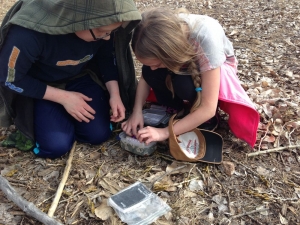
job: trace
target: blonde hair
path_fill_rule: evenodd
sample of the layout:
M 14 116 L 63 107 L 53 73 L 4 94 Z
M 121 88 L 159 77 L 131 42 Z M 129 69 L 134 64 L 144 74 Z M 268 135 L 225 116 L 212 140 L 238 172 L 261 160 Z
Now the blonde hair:
M 198 55 L 193 44 L 189 39 L 189 28 L 186 33 L 182 27 L 187 25 L 185 21 L 178 17 L 178 14 L 169 9 L 163 8 L 153 8 L 142 13 L 142 20 L 135 29 L 132 40 L 132 48 L 136 56 L 143 59 L 158 59 L 171 71 L 177 74 L 191 74 L 196 88 L 201 86 L 201 79 L 199 69 L 196 63 L 198 59 Z M 201 102 L 201 96 L 200 92 L 197 92 L 197 96 L 190 111 L 192 112 L 197 108 L 198 108 Z M 172 93 L 174 98 L 174 91 L 172 85 L 170 73 L 166 79 L 166 84 L 168 88 Z M 187 67 L 187 71 L 180 70 L 183 66 Z M 188 10 L 184 10 L 185 14 Z

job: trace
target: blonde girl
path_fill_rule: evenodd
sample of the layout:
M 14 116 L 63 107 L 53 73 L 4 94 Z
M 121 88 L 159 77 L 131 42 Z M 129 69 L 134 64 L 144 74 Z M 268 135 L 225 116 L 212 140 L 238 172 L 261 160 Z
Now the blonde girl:
M 222 27 L 217 21 L 208 16 L 191 14 L 184 10 L 173 11 L 165 8 L 155 8 L 142 13 L 142 20 L 135 30 L 132 41 L 132 48 L 138 60 L 143 64 L 142 75 L 138 84 L 135 102 L 132 114 L 126 122 L 122 123 L 123 130 L 129 135 L 134 135 L 140 140 L 147 144 L 153 141 L 162 141 L 169 138 L 169 128 L 157 128 L 148 126 L 144 127 L 142 109 L 151 87 L 159 103 L 174 108 L 177 112 L 181 112 L 184 106 L 184 101 L 188 101 L 191 105 L 190 112 L 174 125 L 174 133 L 178 135 L 189 131 L 204 124 L 215 117 L 219 100 L 227 103 L 225 108 L 229 106 L 228 112 L 232 113 L 236 104 L 241 105 L 252 111 L 257 119 L 257 114 L 252 103 L 240 85 L 237 76 L 237 62 L 232 44 L 226 36 Z M 254 121 L 254 127 L 250 132 L 252 136 L 248 139 L 244 137 L 243 131 L 244 127 L 233 126 L 239 136 L 252 145 L 257 127 L 258 121 Z M 234 82 L 234 90 L 219 90 L 223 87 Z M 246 115 L 241 121 L 247 122 Z M 213 122 L 214 126 L 209 129 L 214 129 L 217 123 Z M 238 95 L 231 94 L 238 91 Z

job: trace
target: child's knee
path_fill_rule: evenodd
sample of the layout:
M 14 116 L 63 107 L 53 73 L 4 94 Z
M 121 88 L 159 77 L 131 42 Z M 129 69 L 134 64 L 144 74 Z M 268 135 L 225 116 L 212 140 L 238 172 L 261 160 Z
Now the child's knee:
M 100 132 L 96 133 L 90 137 L 90 139 L 89 143 L 93 145 L 96 145 L 101 144 L 109 139 L 111 134 L 111 130 L 109 129 L 105 129 L 107 130 L 103 130 Z
M 38 157 L 47 158 L 52 158 L 50 159 L 58 158 L 62 156 L 71 150 L 73 142 L 61 141 L 57 141 L 59 142 L 54 142 L 50 143 L 47 145 L 42 145 L 42 146 L 37 143 L 36 142 L 36 146 L 33 151 Z
M 101 144 L 109 139 L 111 135 L 111 129 L 100 129 L 96 132 L 93 132 L 85 135 L 77 136 L 77 140 L 80 142 L 87 143 L 94 145 L 98 145 Z

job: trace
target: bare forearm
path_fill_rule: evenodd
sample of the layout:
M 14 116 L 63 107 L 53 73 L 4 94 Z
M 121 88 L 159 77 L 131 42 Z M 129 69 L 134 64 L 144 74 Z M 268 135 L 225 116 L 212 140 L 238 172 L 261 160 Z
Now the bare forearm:
M 64 90 L 56 88 L 51 86 L 47 86 L 45 94 L 43 98 L 43 99 L 55 102 L 61 104 L 62 104 L 63 101 L 68 98 L 68 92 Z
M 133 111 L 141 111 L 145 102 L 149 94 L 150 87 L 149 86 L 142 77 L 141 77 L 138 84 L 137 89 L 135 100 Z
M 216 111 L 214 109 L 214 113 L 210 112 L 203 107 L 200 106 L 197 110 L 192 113 L 189 114 L 179 121 L 174 125 L 174 133 L 177 135 L 187 132 L 197 127 L 208 120 L 214 116 Z
M 114 96 L 120 96 L 119 90 L 119 86 L 117 81 L 113 80 L 111 81 L 110 81 L 105 84 L 108 91 L 111 97 Z

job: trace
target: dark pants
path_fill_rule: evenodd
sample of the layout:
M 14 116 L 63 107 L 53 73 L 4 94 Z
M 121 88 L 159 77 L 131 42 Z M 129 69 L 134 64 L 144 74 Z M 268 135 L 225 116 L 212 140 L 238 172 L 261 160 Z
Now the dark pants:
M 95 145 L 100 144 L 108 139 L 111 135 L 110 124 L 110 118 L 109 111 L 110 109 L 106 92 L 97 84 L 92 80 L 90 76 L 87 75 L 71 81 L 66 85 L 66 90 L 70 91 L 79 92 L 93 99 L 94 100 L 86 102 L 96 111 L 95 118 L 88 123 L 84 122 L 79 122 L 72 117 L 65 109 L 62 105 L 51 101 L 43 100 L 35 100 L 34 118 L 35 138 L 38 146 L 33 150 L 37 156 L 51 158 L 56 158 L 62 156 L 70 150 L 73 144 L 74 140 L 85 143 L 89 143 Z
M 173 73 L 171 74 L 172 79 L 172 83 L 175 95 L 173 99 L 172 92 L 166 87 L 166 78 L 168 74 L 168 70 L 166 68 L 162 68 L 154 70 L 147 66 L 143 66 L 142 70 L 143 78 L 147 83 L 153 90 L 155 94 L 157 101 L 161 104 L 172 108 L 178 111 L 183 108 L 183 100 L 188 100 L 192 105 L 196 98 L 196 93 L 194 84 L 191 75 L 177 75 Z

